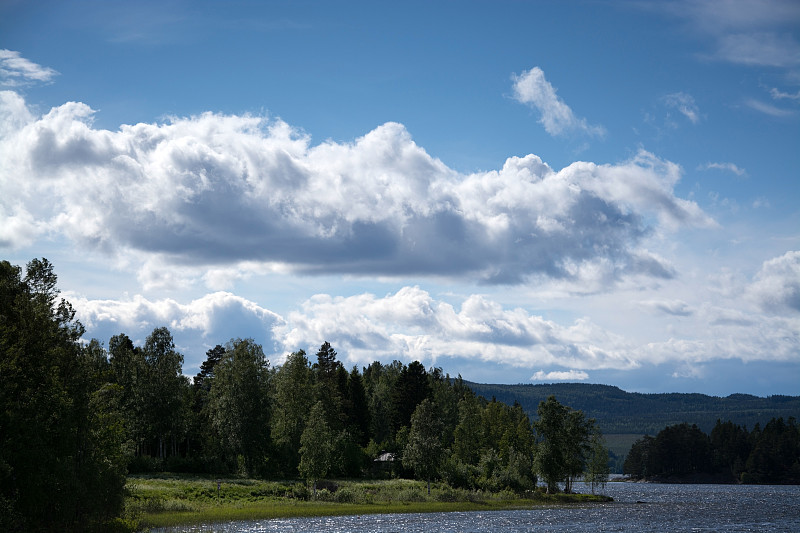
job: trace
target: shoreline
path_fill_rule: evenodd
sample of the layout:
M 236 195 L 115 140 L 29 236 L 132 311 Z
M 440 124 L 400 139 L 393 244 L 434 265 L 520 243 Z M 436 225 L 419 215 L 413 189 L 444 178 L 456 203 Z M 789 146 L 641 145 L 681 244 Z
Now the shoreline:
M 139 531 L 165 527 L 266 519 L 335 516 L 512 510 L 538 507 L 610 502 L 614 500 L 606 495 L 578 494 L 547 494 L 538 491 L 517 496 L 507 491 L 493 493 L 453 489 L 444 484 L 433 484 L 430 497 L 426 494 L 424 482 L 399 479 L 381 480 L 340 481 L 325 483 L 328 487 L 335 485 L 335 491 L 319 489 L 317 499 L 303 499 L 292 495 L 302 491 L 303 483 L 234 479 L 221 480 L 218 492 L 216 480 L 196 477 L 155 475 L 151 477 L 131 477 L 128 481 L 129 496 L 126 501 L 127 520 Z

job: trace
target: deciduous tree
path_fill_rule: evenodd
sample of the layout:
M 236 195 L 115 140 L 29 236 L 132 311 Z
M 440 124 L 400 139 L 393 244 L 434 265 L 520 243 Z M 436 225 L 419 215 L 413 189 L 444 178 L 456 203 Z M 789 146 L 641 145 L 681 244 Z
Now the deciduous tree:
M 411 424 L 408 436 L 408 440 L 403 453 L 403 465 L 414 470 L 417 476 L 427 481 L 427 490 L 429 495 L 431 479 L 436 476 L 443 457 L 442 431 L 443 427 L 440 416 L 431 400 L 425 399 L 417 407 L 411 417 Z

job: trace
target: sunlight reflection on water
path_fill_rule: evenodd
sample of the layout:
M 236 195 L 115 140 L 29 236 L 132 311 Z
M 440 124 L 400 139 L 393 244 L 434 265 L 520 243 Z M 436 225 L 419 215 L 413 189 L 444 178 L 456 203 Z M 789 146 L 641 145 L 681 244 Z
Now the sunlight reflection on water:
M 658 532 L 662 531 L 735 532 L 800 532 L 800 487 L 794 486 L 673 485 L 612 483 L 607 486 L 605 493 L 615 498 L 615 503 L 540 508 L 510 511 L 415 514 L 398 514 L 247 521 L 154 530 L 160 533 L 171 533 L 180 531 L 226 533 L 290 532 L 369 533 L 418 532 L 423 533 L 570 532 Z

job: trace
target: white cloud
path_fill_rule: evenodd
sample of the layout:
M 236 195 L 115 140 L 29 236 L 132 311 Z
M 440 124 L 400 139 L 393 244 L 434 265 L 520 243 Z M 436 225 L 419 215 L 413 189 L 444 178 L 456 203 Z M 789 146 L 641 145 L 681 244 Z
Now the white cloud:
M 714 169 L 719 170 L 728 171 L 738 176 L 746 176 L 747 174 L 746 170 L 737 166 L 733 163 L 727 162 L 716 162 L 712 163 L 708 163 L 697 168 L 700 170 Z
M 663 313 L 675 316 L 691 316 L 693 313 L 691 306 L 682 300 L 647 300 L 639 302 L 639 305 L 652 312 L 659 314 Z
M 650 319 L 622 304 L 613 310 L 622 323 L 652 324 L 640 332 L 619 333 L 588 318 L 554 321 L 517 307 L 507 307 L 487 297 L 474 294 L 458 298 L 455 303 L 436 298 L 422 288 L 409 286 L 381 297 L 367 293 L 351 296 L 315 295 L 284 317 L 252 301 L 227 292 L 215 292 L 185 303 L 172 299 L 150 300 L 140 295 L 120 300 L 91 300 L 67 294 L 87 328 L 87 336 L 105 341 L 122 331 L 140 344 L 155 327 L 168 326 L 186 357 L 188 369 L 198 366 L 206 349 L 235 337 L 253 336 L 274 363 L 280 363 L 285 354 L 300 349 L 312 351 L 326 340 L 332 343 L 345 365 L 367 365 L 374 361 L 420 361 L 427 365 L 447 365 L 449 361 L 485 363 L 519 369 L 568 368 L 565 379 L 576 380 L 591 370 L 631 370 L 662 365 L 679 375 L 715 361 L 793 361 L 800 349 L 799 252 L 793 252 L 766 262 L 749 290 L 747 281 L 728 279 L 729 296 L 718 291 L 719 305 L 695 304 L 679 300 L 646 300 L 639 305 L 659 313 Z M 556 380 L 558 375 L 540 371 L 532 379 Z M 742 291 L 768 312 L 748 307 Z M 709 300 L 709 294 L 701 294 L 700 301 Z
M 574 370 L 564 371 L 553 371 L 545 373 L 544 371 L 540 370 L 533 374 L 530 379 L 536 381 L 585 381 L 589 376 L 586 372 Z
M 800 312 L 800 251 L 790 251 L 783 255 L 764 262 L 750 289 L 751 296 L 755 298 L 767 312 L 781 312 L 787 310 Z
M 215 292 L 185 303 L 172 299 L 150 300 L 140 295 L 120 300 L 93 300 L 67 293 L 65 295 L 76 309 L 77 317 L 87 328 L 87 337 L 96 338 L 106 344 L 112 335 L 124 333 L 140 345 L 154 328 L 165 326 L 171 330 L 179 350 L 185 355 L 186 363 L 184 371 L 195 368 L 202 362 L 205 351 L 216 344 L 223 344 L 232 338 L 254 337 L 264 348 L 267 353 L 279 353 L 282 345 L 280 337 L 285 324 L 283 318 L 251 301 L 227 292 Z
M 772 104 L 753 99 L 749 99 L 745 101 L 745 105 L 759 112 L 775 117 L 781 118 L 793 116 L 796 113 L 792 110 L 780 108 Z
M 39 235 L 64 235 L 76 244 L 116 256 L 120 261 L 139 266 L 139 280 L 145 288 L 179 287 L 203 277 L 210 288 L 226 288 L 246 272 L 289 271 L 304 273 L 458 276 L 490 283 L 518 283 L 535 276 L 579 280 L 586 275 L 610 284 L 629 275 L 672 277 L 670 264 L 642 247 L 645 236 L 686 226 L 708 226 L 714 223 L 695 203 L 675 196 L 673 190 L 682 173 L 679 166 L 642 151 L 630 160 L 612 166 L 578 162 L 556 172 L 534 155 L 509 158 L 500 170 L 462 175 L 426 153 L 400 124 L 388 122 L 350 143 L 327 142 L 317 145 L 285 123 L 260 117 L 205 114 L 158 124 L 123 125 L 116 132 L 92 127 L 93 110 L 81 103 L 66 103 L 36 118 L 13 92 L 0 99 L 11 126 L 0 139 L 0 179 L 5 194 L 0 199 L 1 226 L 16 228 L 3 236 L 2 247 L 29 245 Z
M 594 136 L 601 137 L 605 135 L 605 129 L 601 126 L 589 125 L 586 120 L 577 118 L 567 104 L 557 96 L 556 90 L 545 78 L 544 72 L 537 66 L 527 71 L 523 71 L 520 75 L 512 75 L 513 83 L 514 98 L 521 103 L 531 106 L 541 114 L 540 121 L 549 134 L 555 136 L 576 132 L 588 134 Z
M 39 65 L 21 56 L 19 52 L 6 49 L 0 49 L 0 85 L 11 87 L 26 85 L 35 82 L 41 82 L 43 83 L 51 81 L 58 73 L 53 69 Z
M 762 66 L 788 68 L 796 68 L 800 63 L 800 44 L 789 34 L 778 34 L 770 32 L 759 32 L 743 34 L 727 34 L 719 37 L 717 54 L 718 58 L 729 62 L 742 64 L 750 66 Z
M 369 294 L 346 297 L 316 296 L 307 301 L 300 311 L 289 313 L 285 349 L 289 351 L 330 341 L 349 362 L 367 364 L 375 359 L 390 360 L 395 358 L 433 363 L 442 358 L 463 358 L 527 368 L 542 365 L 556 365 L 577 368 L 632 368 L 638 364 L 626 355 L 632 350 L 621 338 L 599 328 L 587 320 L 581 319 L 566 328 L 520 309 L 504 309 L 500 304 L 477 295 L 468 296 L 457 309 L 448 303 L 436 300 L 427 292 L 416 287 L 406 287 L 381 299 Z
M 788 93 L 780 91 L 776 88 L 771 88 L 770 93 L 773 99 L 779 100 L 783 99 L 796 100 L 800 101 L 800 91 L 793 93 Z
M 693 97 L 687 93 L 677 92 L 665 96 L 664 101 L 667 106 L 676 109 L 694 124 L 697 124 L 700 120 L 699 109 Z
M 655 4 L 658 9 L 662 9 L 688 21 L 699 34 L 712 40 L 713 50 L 711 54 L 714 59 L 750 66 L 768 66 L 796 72 L 800 64 L 800 45 L 794 37 L 796 27 L 800 20 L 800 6 L 795 0 L 727 0 L 723 2 L 708 0 L 700 1 L 682 0 L 677 2 L 663 2 Z

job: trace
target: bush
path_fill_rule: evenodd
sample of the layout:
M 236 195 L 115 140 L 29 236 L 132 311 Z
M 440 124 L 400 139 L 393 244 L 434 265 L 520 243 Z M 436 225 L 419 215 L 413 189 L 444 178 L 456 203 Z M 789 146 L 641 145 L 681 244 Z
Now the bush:
M 300 500 L 305 501 L 310 498 L 310 492 L 306 484 L 302 483 L 297 483 L 291 487 L 290 497 Z
M 366 498 L 364 492 L 355 487 L 346 486 L 340 489 L 335 493 L 334 500 L 339 503 L 365 503 Z
M 162 461 L 154 457 L 143 455 L 132 457 L 132 459 L 128 464 L 128 474 L 150 473 L 162 471 Z
M 421 490 L 417 488 L 407 488 L 402 490 L 398 494 L 397 499 L 402 502 L 423 502 L 427 500 L 425 493 Z

